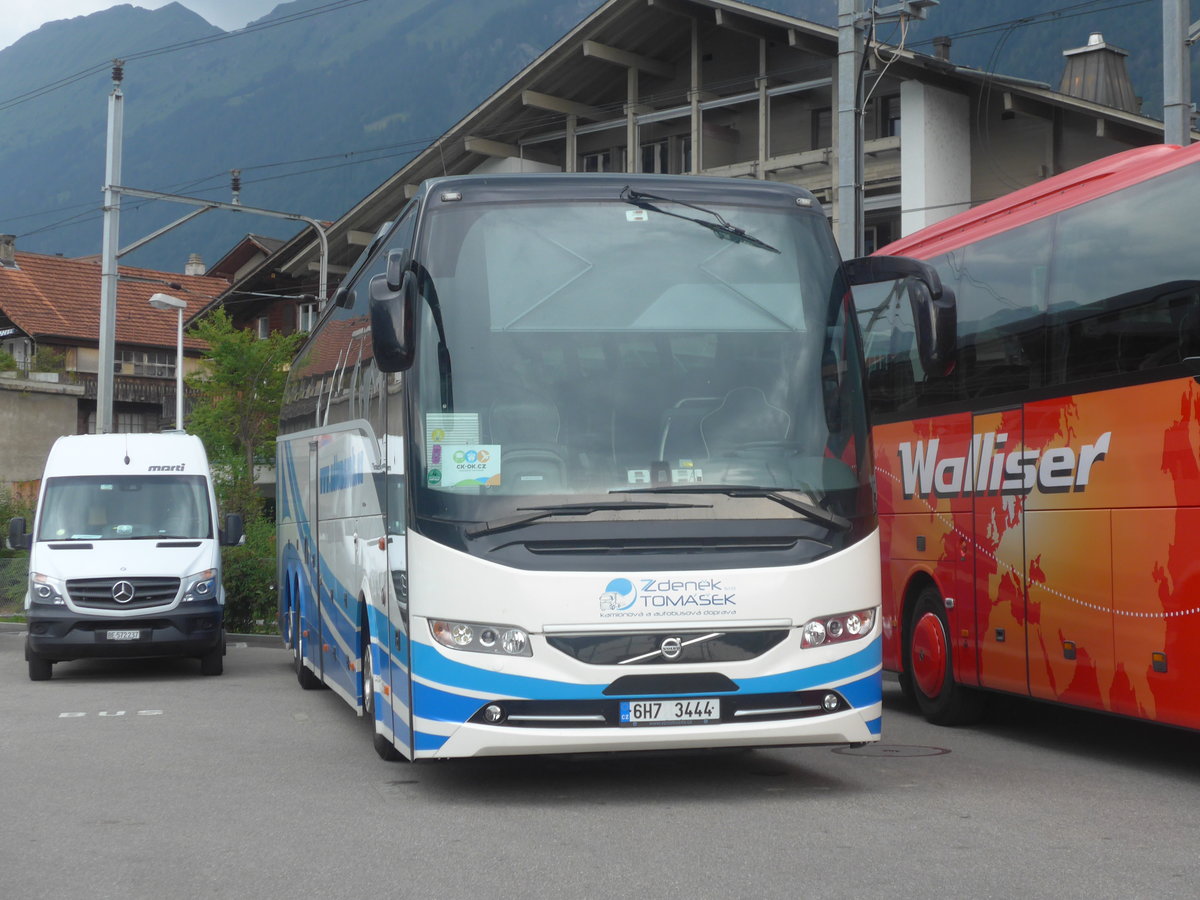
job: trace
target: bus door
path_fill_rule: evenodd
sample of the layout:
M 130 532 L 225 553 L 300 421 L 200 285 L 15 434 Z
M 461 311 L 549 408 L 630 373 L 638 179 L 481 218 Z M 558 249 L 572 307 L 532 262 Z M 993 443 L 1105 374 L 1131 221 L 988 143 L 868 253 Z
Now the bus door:
M 1028 692 L 1027 661 L 1027 596 L 1025 588 L 1025 480 L 1022 412 L 1020 408 L 974 415 L 972 443 L 973 504 L 971 544 L 974 558 L 974 598 L 980 686 L 1024 694 Z
M 1027 498 L 1026 538 L 1028 606 L 1031 628 L 1029 638 L 1030 691 L 1033 696 L 1096 709 L 1112 709 L 1115 666 L 1113 603 L 1113 510 L 1107 501 L 1088 485 L 1109 475 L 1107 459 L 1111 438 L 1092 422 L 1105 420 L 1103 415 L 1082 415 L 1080 398 L 1061 398 L 1028 404 L 1025 413 L 1026 446 L 1037 453 L 1036 481 Z

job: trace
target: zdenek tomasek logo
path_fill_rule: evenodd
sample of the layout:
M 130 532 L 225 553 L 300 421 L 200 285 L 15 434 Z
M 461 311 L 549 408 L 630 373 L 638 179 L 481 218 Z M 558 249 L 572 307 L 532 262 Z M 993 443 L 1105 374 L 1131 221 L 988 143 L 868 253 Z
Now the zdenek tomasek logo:
M 629 578 L 616 578 L 609 582 L 605 590 L 600 597 L 600 608 L 602 612 L 621 611 L 631 608 L 637 602 L 637 589 Z

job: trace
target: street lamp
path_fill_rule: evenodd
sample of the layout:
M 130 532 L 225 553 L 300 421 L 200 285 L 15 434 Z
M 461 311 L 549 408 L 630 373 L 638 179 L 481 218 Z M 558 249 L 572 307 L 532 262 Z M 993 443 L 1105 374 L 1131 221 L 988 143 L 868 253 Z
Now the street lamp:
M 187 305 L 185 301 L 164 293 L 155 293 L 149 300 L 150 305 L 158 309 L 165 310 L 176 309 L 178 314 L 177 342 L 176 377 L 176 430 L 182 430 L 183 422 L 183 401 L 184 391 L 183 368 L 183 312 Z

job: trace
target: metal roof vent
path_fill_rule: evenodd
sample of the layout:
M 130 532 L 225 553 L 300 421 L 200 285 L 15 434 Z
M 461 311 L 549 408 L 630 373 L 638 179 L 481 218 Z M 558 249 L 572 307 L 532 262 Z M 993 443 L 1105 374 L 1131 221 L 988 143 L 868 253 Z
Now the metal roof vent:
M 1069 96 L 1132 113 L 1140 112 L 1141 101 L 1135 94 L 1124 62 L 1128 52 L 1105 41 L 1101 32 L 1092 32 L 1085 46 L 1062 52 L 1066 60 L 1059 91 Z

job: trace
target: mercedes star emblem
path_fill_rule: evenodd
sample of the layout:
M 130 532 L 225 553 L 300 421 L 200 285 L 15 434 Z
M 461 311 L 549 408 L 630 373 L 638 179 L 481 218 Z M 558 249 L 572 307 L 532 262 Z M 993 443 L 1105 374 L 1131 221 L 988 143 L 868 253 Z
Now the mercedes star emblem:
M 129 582 L 124 580 L 115 583 L 112 589 L 112 597 L 118 603 L 125 604 L 131 601 L 135 595 L 135 587 Z

